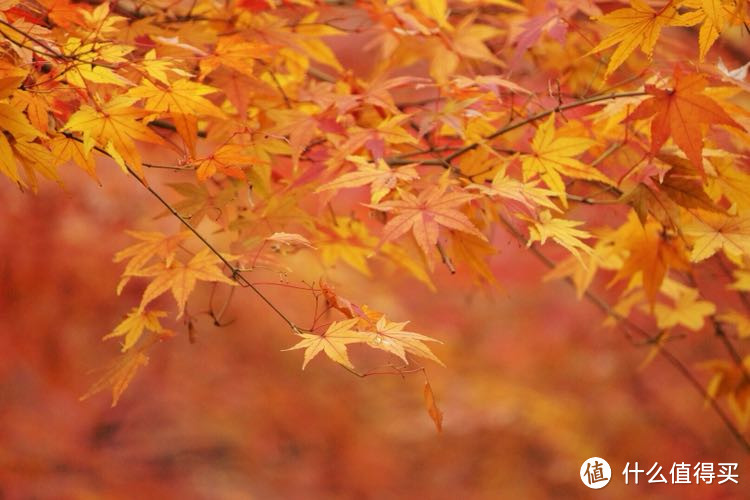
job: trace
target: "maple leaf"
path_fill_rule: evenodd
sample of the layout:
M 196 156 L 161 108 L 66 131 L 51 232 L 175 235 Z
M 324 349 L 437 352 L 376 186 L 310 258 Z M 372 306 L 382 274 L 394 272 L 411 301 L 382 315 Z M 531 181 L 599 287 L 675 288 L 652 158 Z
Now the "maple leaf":
M 247 147 L 239 144 L 226 144 L 219 148 L 207 157 L 197 160 L 196 173 L 199 180 L 203 181 L 219 172 L 234 178 L 245 179 L 245 172 L 239 167 L 245 165 L 251 165 L 258 162 L 257 158 L 246 153 Z
M 630 0 L 631 7 L 614 10 L 600 19 L 602 23 L 615 27 L 614 31 L 607 36 L 587 54 L 596 53 L 618 44 L 610 59 L 604 76 L 605 80 L 623 63 L 638 46 L 650 59 L 662 29 L 666 26 L 673 25 L 684 25 L 679 19 L 676 9 L 671 1 L 657 11 L 652 8 L 643 0 Z
M 0 128 L 8 132 L 15 138 L 21 140 L 32 140 L 43 135 L 38 130 L 32 126 L 27 117 L 17 108 L 8 104 L 0 103 Z
M 144 141 L 159 144 L 163 143 L 161 137 L 148 128 L 144 123 L 137 120 L 148 114 L 144 110 L 132 107 L 137 98 L 125 96 L 118 96 L 109 101 L 98 109 L 85 104 L 71 116 L 64 128 L 66 130 L 79 132 L 83 134 L 84 145 L 87 155 L 96 144 L 106 150 L 125 171 L 129 165 L 139 177 L 143 179 L 143 171 L 141 157 L 135 146 L 134 140 Z
M 661 303 L 655 304 L 654 311 L 657 321 L 657 326 L 661 329 L 671 328 L 677 325 L 682 325 L 691 330 L 698 331 L 703 327 L 706 317 L 714 314 L 716 310 L 716 306 L 711 302 L 703 300 L 699 300 L 699 294 L 698 290 L 682 286 L 679 286 L 675 293 L 672 293 L 673 307 Z
M 585 165 L 574 157 L 588 150 L 596 142 L 590 139 L 578 137 L 558 137 L 554 127 L 555 114 L 551 114 L 538 128 L 531 145 L 533 153 L 522 156 L 522 163 L 524 182 L 538 174 L 542 180 L 553 192 L 559 196 L 564 206 L 568 206 L 564 181 L 561 176 L 564 175 L 570 177 L 598 181 L 608 184 L 612 184 L 611 180 L 605 175 L 593 167 Z
M 367 335 L 367 343 L 372 347 L 392 353 L 408 364 L 406 353 L 410 353 L 417 356 L 435 361 L 442 366 L 445 366 L 432 352 L 424 341 L 439 342 L 435 339 L 417 333 L 404 330 L 405 326 L 410 322 L 389 322 L 383 314 L 374 326 L 374 331 L 362 332 Z
M 322 335 L 307 333 L 300 334 L 303 339 L 295 345 L 285 350 L 305 349 L 302 369 L 304 370 L 307 364 L 322 351 L 332 360 L 348 368 L 353 370 L 354 366 L 349 359 L 347 349 L 347 344 L 366 342 L 366 336 L 354 329 L 355 325 L 359 322 L 359 318 L 354 318 L 341 321 L 333 322 Z
M 696 9 L 680 16 L 683 21 L 682 26 L 691 26 L 697 24 L 702 23 L 699 33 L 699 57 L 701 62 L 705 59 L 705 55 L 723 31 L 733 15 L 733 5 L 727 5 L 721 0 L 684 0 L 680 6 L 687 8 Z
M 743 256 L 750 255 L 750 216 L 746 215 L 740 216 L 733 216 L 720 213 L 708 212 L 701 210 L 693 210 L 689 219 L 682 227 L 682 232 L 691 243 L 692 250 L 689 257 L 692 262 L 699 262 L 712 256 L 721 249 L 731 259 L 736 262 L 740 262 Z
M 377 203 L 395 188 L 399 181 L 409 182 L 419 178 L 417 171 L 411 166 L 405 166 L 397 168 L 390 168 L 382 158 L 374 163 L 364 161 L 358 157 L 350 157 L 349 159 L 357 164 L 357 170 L 344 174 L 329 182 L 317 188 L 316 192 L 358 187 L 367 185 L 371 185 L 371 203 Z
M 146 347 L 139 349 L 132 349 L 124 353 L 112 363 L 101 378 L 95 382 L 87 392 L 79 400 L 84 400 L 110 386 L 112 387 L 112 407 L 116 406 L 119 399 L 136 374 L 139 368 L 148 364 L 149 358 L 144 352 Z
M 192 154 L 194 154 L 197 137 L 197 116 L 212 116 L 218 118 L 226 118 L 225 114 L 209 100 L 202 96 L 220 91 L 216 88 L 183 78 L 168 84 L 153 85 L 148 79 L 143 79 L 140 85 L 129 90 L 127 94 L 134 97 L 146 99 L 144 107 L 149 111 L 167 113 L 171 116 L 177 130 Z
M 24 172 L 29 183 L 33 191 L 36 192 L 38 187 L 37 176 L 37 172 L 46 178 L 52 180 L 59 180 L 55 166 L 54 157 L 46 147 L 36 142 L 23 141 L 16 141 L 12 146 L 13 149 L 24 168 Z
M 573 254 L 577 259 L 581 259 L 580 251 L 587 253 L 591 253 L 591 248 L 581 240 L 591 238 L 591 234 L 586 231 L 576 228 L 584 224 L 583 222 L 558 218 L 553 218 L 549 210 L 543 210 L 539 215 L 539 220 L 534 220 L 521 216 L 533 224 L 529 228 L 529 233 L 528 246 L 538 240 L 542 245 L 550 238 Z
M 189 260 L 187 264 L 174 260 L 168 264 L 162 262 L 128 274 L 132 276 L 155 277 L 144 291 L 138 310 L 142 312 L 150 302 L 170 289 L 178 306 L 178 319 L 183 314 L 188 297 L 193 290 L 198 280 L 224 283 L 230 285 L 238 285 L 235 281 L 226 276 L 217 265 L 222 261 L 208 249 L 203 249 Z
M 164 317 L 168 314 L 163 311 L 139 311 L 138 308 L 133 308 L 129 314 L 108 334 L 102 338 L 106 339 L 123 336 L 125 337 L 121 351 L 125 352 L 136 344 L 145 330 L 158 334 L 162 333 L 164 330 L 159 321 L 159 317 Z
M 59 165 L 68 161 L 72 160 L 88 174 L 94 179 L 98 181 L 95 161 L 91 152 L 86 150 L 82 142 L 63 134 L 55 137 L 49 142 L 50 150 L 54 159 L 54 164 Z
M 683 76 L 677 68 L 674 74 L 674 89 L 660 89 L 648 84 L 645 91 L 653 97 L 644 101 L 628 116 L 627 121 L 639 120 L 654 116 L 651 125 L 651 154 L 656 156 L 670 135 L 697 169 L 703 172 L 703 158 L 702 154 L 703 140 L 702 125 L 717 124 L 729 125 L 744 130 L 742 126 L 735 121 L 712 99 L 703 93 L 708 83 L 703 76 L 696 73 Z
M 560 209 L 549 199 L 556 194 L 549 190 L 537 187 L 538 181 L 528 182 L 522 182 L 509 176 L 503 169 L 494 176 L 490 189 L 483 185 L 481 191 L 492 196 L 496 196 L 519 203 L 533 213 L 539 209 L 539 207 L 543 207 L 558 211 Z
M 627 251 L 623 264 L 613 279 L 611 283 L 624 279 L 633 279 L 637 274 L 641 275 L 644 290 L 648 299 L 653 304 L 668 270 L 672 268 L 687 270 L 687 264 L 683 241 L 675 236 L 668 234 L 661 224 L 649 218 L 642 226 L 635 213 L 631 212 L 626 223 L 618 229 L 615 240 L 618 247 Z
M 477 277 L 480 277 L 490 284 L 495 284 L 495 277 L 486 260 L 486 258 L 495 254 L 496 250 L 491 244 L 472 235 L 461 232 L 453 232 L 451 238 L 451 247 L 456 258 L 465 263 L 475 272 Z
M 380 211 L 388 212 L 393 211 L 396 215 L 388 221 L 383 229 L 383 241 L 391 241 L 411 231 L 417 243 L 432 267 L 432 250 L 437 244 L 440 226 L 474 235 L 480 239 L 486 241 L 486 237 L 475 227 L 468 217 L 457 208 L 475 199 L 476 195 L 457 190 L 446 192 L 447 186 L 440 187 L 432 186 L 415 196 L 407 191 L 401 192 L 402 200 L 387 201 L 376 205 L 366 205 Z
M 183 241 L 192 234 L 188 231 L 183 231 L 171 236 L 167 236 L 160 232 L 125 231 L 125 233 L 141 241 L 116 253 L 113 259 L 114 262 L 120 262 L 126 259 L 130 259 L 127 264 L 117 287 L 118 296 L 131 277 L 135 276 L 155 257 L 162 258 L 166 266 L 170 265 L 175 256 L 176 252 Z

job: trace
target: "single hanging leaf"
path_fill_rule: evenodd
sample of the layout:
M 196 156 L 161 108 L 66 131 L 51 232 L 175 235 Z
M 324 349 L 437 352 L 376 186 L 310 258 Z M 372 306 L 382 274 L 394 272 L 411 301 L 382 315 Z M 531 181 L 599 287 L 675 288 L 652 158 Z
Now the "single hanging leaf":
M 660 89 L 648 84 L 645 91 L 653 97 L 644 101 L 628 116 L 627 121 L 654 117 L 651 123 L 651 154 L 656 155 L 670 136 L 699 171 L 703 173 L 703 138 L 702 125 L 728 125 L 744 130 L 742 126 L 731 118 L 721 106 L 703 93 L 707 85 L 705 78 L 697 73 L 684 75 L 675 69 L 673 89 Z
M 354 366 L 349 359 L 347 349 L 347 344 L 366 342 L 367 337 L 360 332 L 354 329 L 355 325 L 359 322 L 359 318 L 353 318 L 347 320 L 335 322 L 330 325 L 325 333 L 321 335 L 306 333 L 300 335 L 303 339 L 292 347 L 285 350 L 305 349 L 302 369 L 304 370 L 309 362 L 322 351 L 332 360 L 348 368 L 353 370 Z
M 423 393 L 425 406 L 431 419 L 432 419 L 438 432 L 442 432 L 442 427 L 443 415 L 441 410 L 437 406 L 436 400 L 433 391 L 429 382 L 425 382 L 425 385 Z

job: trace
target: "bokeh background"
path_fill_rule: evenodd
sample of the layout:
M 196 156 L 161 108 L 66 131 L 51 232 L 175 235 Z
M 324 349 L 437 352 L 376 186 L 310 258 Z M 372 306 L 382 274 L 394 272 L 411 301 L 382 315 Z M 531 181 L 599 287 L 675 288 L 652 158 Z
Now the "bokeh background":
M 150 196 L 114 165 L 100 165 L 101 187 L 71 167 L 63 172 L 66 186 L 44 185 L 37 195 L 22 193 L 7 183 L 0 184 L 3 212 L 0 229 L 0 498 L 240 498 L 431 498 L 746 498 L 747 459 L 720 422 L 675 370 L 658 358 L 644 369 L 638 369 L 649 348 L 633 346 L 619 331 L 602 327 L 603 316 L 590 303 L 578 301 L 565 282 L 541 282 L 545 269 L 509 236 L 496 235 L 500 253 L 491 260 L 500 284 L 494 289 L 481 288 L 459 275 L 438 272 L 438 294 L 400 273 L 375 268 L 376 279 L 364 279 L 344 268 L 327 271 L 343 295 L 385 311 L 395 319 L 411 319 L 413 328 L 443 341 L 433 349 L 448 366 L 427 365 L 429 376 L 445 416 L 443 433 L 437 434 L 422 402 L 422 377 L 379 376 L 359 379 L 321 357 L 301 371 L 301 351 L 281 352 L 295 342 L 283 323 L 249 293 L 238 293 L 226 316 L 235 322 L 221 329 L 200 321 L 192 344 L 183 325 L 173 325 L 179 334 L 155 348 L 150 364 L 140 372 L 115 408 L 106 393 L 79 402 L 101 368 L 118 353 L 117 341 L 100 341 L 138 299 L 143 284 L 128 287 L 119 299 L 114 292 L 121 266 L 112 262 L 113 253 L 131 243 L 123 229 L 177 229 L 168 218 L 153 219 L 162 210 Z M 739 462 L 740 485 L 624 485 L 620 474 L 627 461 L 649 466 L 658 461 L 667 473 L 673 462 Z M 587 490 L 579 480 L 579 465 L 591 455 L 607 458 L 616 477 L 604 490 Z M 309 296 L 268 286 L 270 295 L 301 320 L 309 313 Z M 685 361 L 707 358 L 700 338 L 672 346 Z M 296 255 L 295 267 L 315 269 L 313 253 Z M 197 310 L 207 296 L 204 288 L 191 303 Z M 372 362 L 354 347 L 354 362 Z M 163 306 L 172 307 L 172 297 L 163 296 Z M 704 382 L 709 374 L 696 369 Z

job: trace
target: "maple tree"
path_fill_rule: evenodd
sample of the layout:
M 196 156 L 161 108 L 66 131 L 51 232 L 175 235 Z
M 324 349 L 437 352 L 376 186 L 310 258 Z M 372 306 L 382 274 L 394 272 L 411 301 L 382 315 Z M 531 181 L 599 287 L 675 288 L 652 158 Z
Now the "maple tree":
M 123 303 L 124 320 L 104 336 L 120 340 L 121 355 L 83 397 L 108 389 L 114 406 L 158 343 L 186 332 L 192 340 L 202 317 L 221 327 L 230 306 L 244 290 L 254 295 L 285 323 L 292 334 L 289 351 L 302 350 L 302 367 L 323 356 L 357 376 L 422 374 L 426 409 L 439 431 L 443 416 L 426 372 L 430 364 L 442 364 L 428 342 L 440 341 L 440 332 L 416 333 L 386 312 L 352 300 L 346 281 L 332 286 L 327 271 L 343 264 L 361 274 L 387 282 L 389 273 L 407 273 L 421 286 L 434 290 L 440 273 L 465 273 L 487 288 L 503 281 L 488 263 L 498 250 L 499 234 L 510 235 L 550 268 L 548 279 L 565 279 L 606 314 L 607 324 L 652 347 L 648 359 L 661 355 L 699 392 L 742 446 L 750 451 L 745 429 L 750 419 L 750 356 L 744 343 L 750 335 L 750 196 L 750 100 L 746 61 L 734 60 L 730 71 L 721 58 L 748 57 L 729 42 L 750 30 L 750 5 L 745 0 L 585 1 L 440 0 L 340 2 L 306 0 L 214 2 L 4 0 L 0 2 L 0 172 L 22 190 L 38 191 L 42 179 L 61 182 L 61 170 L 72 162 L 95 180 L 108 159 L 124 170 L 123 182 L 139 182 L 175 221 L 171 234 L 142 226 L 127 233 L 137 241 L 114 256 L 115 263 L 126 261 L 118 289 L 142 286 L 140 303 Z M 684 361 L 671 350 L 672 341 L 689 341 L 701 330 L 712 331 L 726 358 Z M 269 298 L 263 286 L 276 286 L 308 296 L 314 311 L 309 319 Z M 343 43 L 366 40 L 360 49 L 370 58 L 364 70 L 349 69 L 339 60 Z M 363 369 L 349 357 L 349 348 L 380 351 L 385 368 Z M 297 253 L 310 253 L 322 264 L 316 279 L 294 265 Z M 700 360 L 711 375 L 706 383 L 688 365 Z M 194 298 L 197 288 L 211 290 L 207 307 Z M 159 297 L 170 292 L 175 305 Z

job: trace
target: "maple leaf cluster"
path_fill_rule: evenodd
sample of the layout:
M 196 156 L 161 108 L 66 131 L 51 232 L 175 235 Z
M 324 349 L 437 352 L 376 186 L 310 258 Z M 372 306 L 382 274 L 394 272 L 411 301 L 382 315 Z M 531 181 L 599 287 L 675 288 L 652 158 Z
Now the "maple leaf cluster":
M 477 0 L 444 0 L 327 2 L 304 0 L 252 2 L 132 2 L 70 3 L 66 0 L 4 0 L 0 7 L 0 173 L 23 189 L 38 190 L 42 178 L 62 183 L 62 169 L 72 162 L 95 180 L 103 159 L 109 159 L 152 194 L 176 224 L 171 235 L 145 227 L 128 233 L 138 242 L 115 255 L 115 262 L 127 261 L 117 293 L 132 281 L 143 286 L 140 301 L 106 337 L 121 339 L 123 355 L 86 396 L 110 386 L 115 403 L 157 341 L 174 337 L 180 320 L 192 338 L 201 313 L 219 325 L 233 297 L 244 291 L 265 303 L 300 340 L 291 349 L 304 349 L 303 368 L 321 352 L 356 375 L 426 373 L 418 358 L 441 363 L 425 342 L 434 340 L 332 291 L 340 268 L 386 281 L 390 272 L 406 273 L 419 285 L 436 291 L 443 273 L 464 273 L 487 288 L 502 282 L 502 272 L 491 265 L 501 239 L 510 235 L 550 267 L 548 279 L 565 278 L 604 311 L 608 322 L 635 333 L 669 359 L 667 340 L 679 330 L 695 332 L 712 327 L 730 357 L 707 364 L 713 377 L 702 390 L 710 400 L 725 394 L 740 426 L 750 419 L 750 359 L 740 344 L 750 333 L 746 296 L 750 263 L 750 111 L 745 60 L 730 71 L 719 56 L 750 21 L 748 2 L 737 0 L 670 0 L 657 7 L 640 0 L 612 9 L 612 2 Z M 305 253 L 319 263 L 319 279 L 291 284 L 285 278 L 273 284 L 309 294 L 316 310 L 308 323 L 268 298 L 258 273 L 294 274 L 296 254 Z M 357 370 L 347 349 L 355 344 L 386 352 L 404 365 L 385 370 Z M 438 429 L 442 419 L 428 381 L 424 401 Z M 207 313 L 193 307 L 196 289 L 212 290 Z M 737 293 L 732 304 L 718 299 L 716 282 L 705 275 L 722 272 L 721 292 Z M 170 292 L 176 304 L 171 318 L 162 296 Z M 218 289 L 228 297 L 224 307 L 212 303 Z M 685 52 L 675 62 L 675 46 Z

